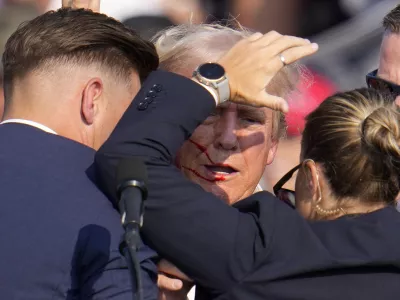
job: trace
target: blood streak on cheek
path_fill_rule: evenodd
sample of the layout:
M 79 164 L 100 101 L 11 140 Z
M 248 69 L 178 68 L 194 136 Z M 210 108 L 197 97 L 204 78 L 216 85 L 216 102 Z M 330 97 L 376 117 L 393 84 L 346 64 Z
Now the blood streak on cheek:
M 210 162 L 211 164 L 215 164 L 210 157 L 207 150 L 204 146 L 197 143 L 190 139 L 189 138 L 189 142 L 190 142 L 194 145 L 203 153 L 204 153 Z
M 214 180 L 210 180 L 206 178 L 193 169 L 182 166 L 182 168 L 184 168 L 190 171 L 196 175 L 197 176 L 207 181 L 212 182 L 221 181 L 225 181 L 226 179 L 227 178 L 223 175 L 216 175 Z M 189 138 L 189 142 L 190 142 L 194 145 L 203 153 L 204 153 L 211 164 L 215 164 L 212 159 L 211 159 L 205 146 L 202 145 L 197 143 L 190 139 Z

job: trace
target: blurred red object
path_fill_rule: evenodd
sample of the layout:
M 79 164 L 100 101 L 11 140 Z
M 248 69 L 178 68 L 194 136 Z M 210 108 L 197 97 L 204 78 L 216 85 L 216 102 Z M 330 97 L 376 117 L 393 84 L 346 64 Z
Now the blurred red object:
M 334 84 L 326 77 L 311 70 L 312 80 L 308 78 L 301 80 L 297 87 L 297 91 L 288 97 L 289 111 L 286 116 L 287 126 L 287 133 L 288 137 L 293 137 L 301 135 L 305 124 L 305 117 L 319 106 L 319 104 L 325 100 L 329 96 L 336 92 L 337 90 Z

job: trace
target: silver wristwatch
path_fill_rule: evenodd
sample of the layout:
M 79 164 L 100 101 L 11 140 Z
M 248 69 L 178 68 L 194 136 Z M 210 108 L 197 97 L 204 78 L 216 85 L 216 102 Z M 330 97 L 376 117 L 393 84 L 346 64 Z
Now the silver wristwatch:
M 206 63 L 201 65 L 194 71 L 193 75 L 200 83 L 212 88 L 215 90 L 218 96 L 218 105 L 230 99 L 230 93 L 229 82 L 224 69 L 222 66 L 216 63 Z

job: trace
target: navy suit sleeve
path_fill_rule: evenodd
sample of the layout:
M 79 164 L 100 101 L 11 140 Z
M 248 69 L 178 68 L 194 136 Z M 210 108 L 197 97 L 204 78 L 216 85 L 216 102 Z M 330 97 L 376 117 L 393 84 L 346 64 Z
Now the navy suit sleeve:
M 75 282 L 74 285 L 79 286 L 79 294 L 81 299 L 108 299 L 119 300 L 132 299 L 132 283 L 125 258 L 121 256 L 117 248 L 118 244 L 118 239 L 121 230 L 115 226 L 110 224 L 103 224 L 107 226 L 101 226 L 92 224 L 84 227 L 80 230 L 75 248 L 72 266 L 72 277 Z M 138 258 L 141 265 L 144 296 L 143 299 L 148 300 L 156 300 L 158 296 L 158 289 L 156 284 L 157 278 L 157 268 L 155 262 L 157 255 L 154 251 L 142 244 L 138 252 Z
M 175 156 L 178 150 L 195 129 L 215 108 L 215 101 L 205 89 L 188 79 L 174 74 L 158 71 L 150 76 L 126 112 L 109 139 L 98 152 L 96 156 L 96 163 L 103 181 L 103 186 L 115 199 L 115 168 L 122 157 L 139 156 L 146 162 L 149 175 L 149 195 L 145 207 L 143 233 L 147 243 L 161 255 L 174 263 L 201 285 L 217 293 L 225 291 L 241 280 L 252 267 L 255 257 L 254 247 L 266 238 L 260 234 L 256 219 L 253 214 L 242 213 L 237 209 L 230 207 L 210 193 L 205 192 L 202 188 L 186 179 L 174 165 Z M 156 98 L 150 98 L 156 90 Z M 152 88 L 153 92 L 147 94 Z

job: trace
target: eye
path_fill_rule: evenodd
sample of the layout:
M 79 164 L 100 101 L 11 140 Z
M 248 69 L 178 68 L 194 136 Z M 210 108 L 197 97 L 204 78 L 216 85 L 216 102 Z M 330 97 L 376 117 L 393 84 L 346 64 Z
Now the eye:
M 251 125 L 258 125 L 263 124 L 263 121 L 257 118 L 249 117 L 242 117 L 241 120 L 244 124 Z
M 249 123 L 260 123 L 260 121 L 252 118 L 246 118 L 243 120 Z
M 238 117 L 242 126 L 246 126 L 259 125 L 265 124 L 266 118 L 265 119 L 265 115 L 262 111 L 251 109 L 243 109 L 238 111 Z

